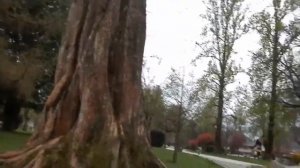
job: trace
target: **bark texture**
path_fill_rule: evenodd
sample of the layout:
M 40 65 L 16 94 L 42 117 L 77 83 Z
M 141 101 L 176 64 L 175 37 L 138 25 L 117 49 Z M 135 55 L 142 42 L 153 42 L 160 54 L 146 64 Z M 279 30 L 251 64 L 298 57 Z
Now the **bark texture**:
M 38 130 L 30 139 L 26 148 L 21 151 L 7 153 L 0 156 L 0 161 L 5 167 L 18 168 L 70 168 L 156 168 L 165 167 L 152 153 L 146 135 L 141 107 L 141 73 L 145 38 L 146 16 L 145 8 L 146 8 L 145 0 L 74 0 L 70 8 L 66 32 L 62 44 L 59 55 L 55 78 L 55 86 L 44 106 L 44 115 Z

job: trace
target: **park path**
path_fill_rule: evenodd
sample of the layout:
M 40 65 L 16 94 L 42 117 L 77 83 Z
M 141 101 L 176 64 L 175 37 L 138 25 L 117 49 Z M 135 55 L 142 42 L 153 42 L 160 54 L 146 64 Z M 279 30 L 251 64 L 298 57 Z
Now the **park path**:
M 193 155 L 197 155 L 198 156 L 209 160 L 225 168 L 263 168 L 264 166 L 256 164 L 240 161 L 230 159 L 214 156 L 207 155 L 203 154 L 199 154 L 194 152 L 186 151 L 188 150 L 184 150 L 181 152 Z M 174 150 L 175 149 L 169 147 L 166 149 L 170 150 Z
M 198 156 L 209 160 L 225 168 L 263 168 L 263 166 L 261 165 L 256 164 L 247 162 L 241 161 L 230 159 L 214 156 L 207 155 L 203 154 L 198 154 L 194 152 L 186 151 L 188 150 L 183 150 L 184 153 L 192 154 L 194 155 L 198 155 Z
M 280 163 L 276 160 L 272 161 L 272 168 L 300 168 L 300 166 L 287 166 Z

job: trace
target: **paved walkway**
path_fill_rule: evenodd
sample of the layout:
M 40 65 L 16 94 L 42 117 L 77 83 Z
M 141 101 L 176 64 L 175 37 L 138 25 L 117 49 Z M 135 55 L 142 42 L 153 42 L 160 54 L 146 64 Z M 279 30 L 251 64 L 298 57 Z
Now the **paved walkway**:
M 224 158 L 220 157 L 212 156 L 203 154 L 199 154 L 194 152 L 186 151 L 188 150 L 183 150 L 182 152 L 194 155 L 196 155 L 203 158 L 207 159 L 225 168 L 263 168 L 263 166 L 261 165 L 251 163 L 240 161 L 229 159 Z M 169 150 L 175 150 L 172 148 L 166 148 Z
M 280 163 L 276 160 L 272 161 L 272 168 L 300 168 L 300 166 L 286 166 Z

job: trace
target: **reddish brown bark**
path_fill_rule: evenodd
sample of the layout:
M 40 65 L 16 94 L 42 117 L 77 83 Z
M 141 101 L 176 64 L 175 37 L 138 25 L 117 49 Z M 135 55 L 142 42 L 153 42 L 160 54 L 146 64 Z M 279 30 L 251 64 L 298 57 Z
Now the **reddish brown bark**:
M 7 167 L 18 168 L 22 167 L 37 168 L 45 167 L 66 168 L 70 167 L 75 168 L 112 168 L 116 167 L 125 168 L 159 168 L 164 166 L 152 153 L 147 141 L 141 107 L 141 73 L 145 36 L 145 0 L 74 0 L 71 6 L 65 36 L 60 50 L 56 72 L 54 89 L 48 98 L 44 108 L 44 116 L 37 132 L 31 137 L 26 148 L 20 152 L 8 153 L 0 156 L 1 162 Z

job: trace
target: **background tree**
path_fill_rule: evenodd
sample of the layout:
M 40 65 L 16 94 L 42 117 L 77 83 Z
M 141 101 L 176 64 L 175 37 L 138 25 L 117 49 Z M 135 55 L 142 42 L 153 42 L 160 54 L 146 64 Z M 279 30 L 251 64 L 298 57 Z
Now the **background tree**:
M 52 87 L 52 83 L 57 53 L 64 24 L 66 12 L 69 4 L 68 0 L 59 1 L 57 0 L 43 0 L 23 1 L 19 0 L 13 1 L 1 1 L 0 10 L 0 29 L 0 48 L 1 52 L 0 73 L 0 90 L 1 98 L 5 101 L 3 118 L 5 130 L 13 130 L 18 126 L 18 122 L 15 122 L 18 118 L 21 107 L 26 106 L 39 110 L 41 105 L 44 101 L 46 95 Z
M 139 0 L 115 0 L 111 1 L 99 0 L 78 0 L 72 2 L 69 14 L 67 26 L 58 58 L 55 76 L 55 86 L 44 106 L 44 115 L 38 130 L 31 138 L 27 144 L 27 148 L 19 152 L 0 155 L 2 164 L 6 167 L 96 167 L 107 167 L 138 168 L 142 167 L 155 168 L 164 167 L 161 163 L 152 153 L 146 137 L 141 106 L 142 94 L 141 83 L 141 73 L 145 38 L 146 16 L 146 2 Z
M 194 112 L 192 118 L 195 121 L 199 128 L 199 132 L 197 132 L 197 136 L 200 132 L 213 132 L 215 131 L 217 114 L 218 110 L 217 105 L 218 101 L 217 90 L 217 86 L 211 83 L 210 79 L 208 75 L 204 75 L 204 76 L 197 80 L 193 88 L 192 96 L 195 103 L 194 109 L 193 110 Z
M 235 64 L 232 58 L 233 53 L 234 55 L 234 50 L 233 50 L 235 42 L 246 32 L 246 26 L 244 23 L 244 11 L 242 7 L 243 1 L 239 0 L 209 0 L 207 3 L 207 8 L 206 15 L 203 17 L 208 21 L 208 26 L 204 30 L 203 36 L 209 38 L 201 43 L 197 43 L 202 50 L 202 51 L 196 59 L 203 57 L 210 58 L 209 67 L 207 73 L 211 85 L 215 85 L 218 100 L 218 110 L 216 126 L 217 126 L 216 133 L 216 147 L 219 152 L 223 151 L 221 142 L 223 113 L 224 109 L 224 94 L 227 85 L 233 81 L 234 76 L 238 73 L 239 69 Z
M 184 69 L 181 73 L 172 68 L 172 73 L 168 76 L 166 84 L 164 87 L 164 96 L 166 100 L 170 106 L 170 110 L 176 113 L 173 113 L 175 117 L 175 119 L 172 125 L 174 125 L 175 141 L 174 147 L 175 147 L 173 155 L 173 162 L 177 162 L 177 155 L 179 151 L 180 145 L 181 147 L 180 140 L 181 132 L 183 125 L 184 118 L 188 112 L 188 110 L 191 105 L 192 101 L 190 101 L 190 96 L 191 92 L 189 87 L 188 89 L 188 83 L 185 76 Z
M 261 43 L 261 47 L 258 52 L 253 54 L 253 64 L 252 69 L 253 75 L 253 79 L 260 79 L 255 82 L 259 92 L 266 92 L 269 97 L 268 122 L 267 135 L 266 154 L 270 157 L 273 151 L 275 120 L 275 118 L 280 107 L 278 105 L 278 100 L 281 90 L 278 88 L 282 88 L 282 75 L 280 71 L 281 62 L 286 55 L 290 50 L 292 45 L 295 40 L 299 35 L 299 31 L 294 21 L 289 22 L 289 24 L 284 24 L 284 20 L 294 9 L 295 11 L 294 1 L 290 0 L 283 1 L 279 0 L 273 0 L 272 7 L 273 12 L 268 12 L 265 10 L 254 16 L 252 20 L 252 25 L 254 25 L 254 29 L 260 34 L 261 38 L 260 43 Z M 272 88 L 270 89 L 264 89 L 266 88 Z
M 247 85 L 240 85 L 236 87 L 232 94 L 231 102 L 230 106 L 231 112 L 231 114 L 227 115 L 231 120 L 230 124 L 231 123 L 233 124 L 231 129 L 234 131 L 245 132 L 249 130 L 247 130 L 247 126 L 246 124 L 249 120 L 248 121 L 249 115 L 249 110 L 252 104 L 252 95 Z
M 266 97 L 264 94 L 263 96 L 255 98 L 256 99 L 252 100 L 252 105 L 249 110 L 248 120 L 249 118 L 249 120 L 252 124 L 249 131 L 254 137 L 256 136 L 261 137 L 264 135 L 266 135 L 268 117 L 267 112 L 269 108 L 269 97 Z
M 146 127 L 149 131 L 154 129 L 164 131 L 164 124 L 166 107 L 163 96 L 163 92 L 160 86 L 156 86 L 150 87 L 152 86 L 148 86 L 143 88 L 143 109 L 145 114 L 146 120 Z
M 196 121 L 188 115 L 193 112 L 188 109 L 184 109 L 184 113 L 182 117 L 180 122 L 181 126 L 180 135 L 178 141 L 179 147 L 183 148 L 187 146 L 190 139 L 193 138 L 198 135 L 200 128 L 198 124 Z M 166 106 L 166 109 L 164 117 L 164 131 L 166 135 L 166 144 L 175 146 L 175 141 L 177 125 L 178 118 L 179 106 L 175 104 L 170 104 Z
M 281 63 L 282 67 L 279 71 L 281 72 L 283 77 L 285 89 L 285 91 L 280 97 L 280 103 L 282 103 L 285 107 L 292 108 L 298 108 L 300 107 L 298 99 L 300 96 L 299 82 L 300 80 L 300 64 L 299 60 L 300 56 L 300 36 L 298 36 L 293 45 L 293 49 L 287 53 L 287 56 L 282 59 L 280 63 Z M 300 19 L 299 21 L 299 26 L 300 24 Z
M 197 114 L 195 118 L 196 123 L 197 122 L 201 132 L 214 132 L 216 128 L 215 128 L 217 112 L 216 99 L 215 97 L 212 98 L 207 101 L 209 102 L 203 102 L 203 107 L 200 107 L 199 112 L 198 110 Z

